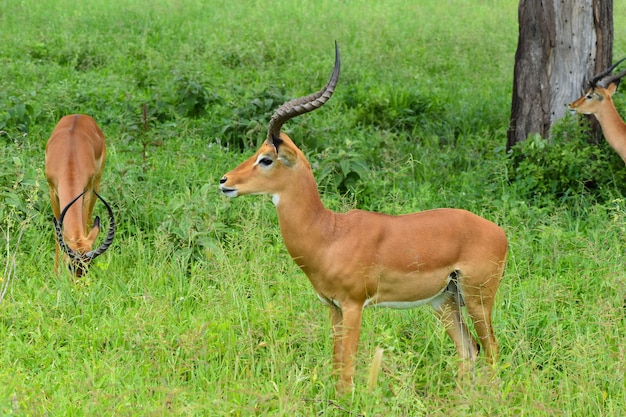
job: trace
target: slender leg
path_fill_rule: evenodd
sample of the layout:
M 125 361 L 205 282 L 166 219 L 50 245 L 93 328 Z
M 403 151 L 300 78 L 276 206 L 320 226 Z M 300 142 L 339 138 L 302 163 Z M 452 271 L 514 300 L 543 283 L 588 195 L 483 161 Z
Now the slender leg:
M 60 215 L 60 209 L 59 205 L 58 198 L 53 190 L 54 190 L 54 186 L 51 184 L 49 184 L 50 192 L 50 196 L 53 212 L 54 218 L 58 219 Z M 55 236 L 55 273 L 59 273 L 59 261 L 61 253 L 60 252 L 60 248 L 56 238 L 56 233 Z
M 342 346 L 337 342 L 341 337 L 341 328 L 343 317 L 341 309 L 331 305 L 330 310 L 332 325 L 333 347 L 333 367 L 335 372 L 339 375 L 341 371 L 343 361 L 342 352 L 340 348 Z
M 477 333 L 481 345 L 484 350 L 486 359 L 490 365 L 494 365 L 496 361 L 498 353 L 498 344 L 491 321 L 491 315 L 493 303 L 493 296 L 483 298 L 478 295 L 471 297 L 466 297 L 465 300 L 468 313 L 471 318 Z
M 98 177 L 94 177 L 91 187 L 92 191 L 88 191 L 83 197 L 83 223 L 87 228 L 84 233 L 88 233 L 93 224 L 93 212 L 94 208 L 97 198 L 93 191 L 99 192 L 100 178 Z M 89 187 L 89 184 L 86 186 Z
M 353 306 L 344 306 L 341 311 L 332 311 L 334 348 L 334 360 L 336 369 L 339 371 L 339 378 L 337 384 L 337 392 L 342 393 L 350 391 L 352 386 L 355 364 L 355 358 L 357 353 L 360 334 L 362 315 L 362 306 L 355 305 Z
M 504 263 L 500 263 L 487 270 L 475 271 L 471 275 L 461 276 L 459 281 L 461 292 L 463 295 L 468 314 L 472 321 L 485 355 L 487 363 L 491 365 L 495 364 L 498 354 L 498 344 L 491 321 L 491 316 L 496 293 L 503 271 Z M 483 277 L 479 279 L 470 279 L 473 277 Z
M 59 273 L 59 265 L 60 253 L 60 249 L 58 243 L 56 243 L 55 246 L 55 273 Z M 55 236 L 55 240 L 56 242 L 56 238 Z
M 459 371 L 458 378 L 461 379 L 472 367 L 478 353 L 478 347 L 476 342 L 470 333 L 461 315 L 460 308 L 454 296 L 451 296 L 438 306 L 433 306 L 437 315 L 444 325 L 447 333 L 453 341 L 461 361 L 459 365 Z

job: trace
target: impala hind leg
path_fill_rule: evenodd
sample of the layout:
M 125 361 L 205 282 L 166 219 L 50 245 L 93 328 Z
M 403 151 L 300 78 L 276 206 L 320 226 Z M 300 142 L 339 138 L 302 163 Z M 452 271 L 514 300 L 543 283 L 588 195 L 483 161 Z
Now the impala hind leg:
M 469 371 L 471 370 L 475 361 L 479 351 L 477 343 L 470 333 L 461 313 L 460 307 L 454 294 L 450 294 L 447 299 L 441 303 L 433 306 L 438 317 L 444 325 L 447 333 L 453 341 L 460 359 L 458 377 L 460 379 Z
M 498 344 L 492 324 L 491 317 L 494 299 L 492 295 L 479 293 L 477 294 L 471 294 L 465 297 L 465 302 L 468 314 L 472 320 L 475 329 L 479 339 L 480 344 L 484 351 L 487 363 L 491 365 L 495 364 L 498 354 Z
M 331 310 L 333 341 L 333 359 L 335 371 L 338 373 L 338 380 L 336 388 L 339 393 L 349 392 L 352 387 L 356 356 L 359 342 L 362 317 L 362 307 L 360 306 L 339 308 L 332 306 Z

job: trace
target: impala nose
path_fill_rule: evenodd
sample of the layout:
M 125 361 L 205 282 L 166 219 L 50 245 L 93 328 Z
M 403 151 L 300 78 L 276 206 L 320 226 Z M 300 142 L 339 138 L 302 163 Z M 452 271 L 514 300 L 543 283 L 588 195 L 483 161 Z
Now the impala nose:
M 220 184 L 224 184 L 227 180 L 227 179 L 224 175 L 220 180 Z

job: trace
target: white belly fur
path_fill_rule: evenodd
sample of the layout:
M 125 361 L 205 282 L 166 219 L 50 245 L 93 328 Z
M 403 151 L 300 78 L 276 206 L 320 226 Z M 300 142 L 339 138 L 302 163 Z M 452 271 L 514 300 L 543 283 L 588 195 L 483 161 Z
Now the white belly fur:
M 436 307 L 441 304 L 448 295 L 444 293 L 447 287 L 446 285 L 439 293 L 432 297 L 424 299 L 412 301 L 385 301 L 380 303 L 376 301 L 376 297 L 368 298 L 365 303 L 363 307 L 379 307 L 395 309 L 409 309 L 421 306 L 427 304 L 431 304 Z
M 371 307 L 379 307 L 395 309 L 410 309 L 427 304 L 431 304 L 436 308 L 450 295 L 445 292 L 448 286 L 447 283 L 440 292 L 429 298 L 412 301 L 385 301 L 380 303 L 376 301 L 376 296 L 371 297 L 366 300 L 362 308 Z M 338 300 L 328 298 L 318 294 L 320 301 L 327 305 L 336 307 L 341 309 L 341 306 Z

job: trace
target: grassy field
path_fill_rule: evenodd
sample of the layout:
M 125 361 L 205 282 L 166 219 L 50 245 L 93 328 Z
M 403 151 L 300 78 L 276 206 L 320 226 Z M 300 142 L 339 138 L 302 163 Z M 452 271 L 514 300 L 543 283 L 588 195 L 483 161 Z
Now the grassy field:
M 516 154 L 525 162 L 515 165 L 505 151 L 517 33 L 517 0 L 372 1 L 258 1 L 144 0 L 110 1 L 0 1 L 0 235 L 2 239 L 0 309 L 0 415 L 33 416 L 268 416 L 623 416 L 626 412 L 626 173 L 622 161 L 605 145 L 589 147 L 575 117 L 566 119 L 550 142 L 534 138 Z M 219 177 L 249 156 L 263 139 L 271 111 L 287 99 L 319 90 L 331 72 L 335 39 L 342 52 L 342 73 L 336 93 L 324 108 L 290 121 L 284 128 L 312 161 L 325 205 L 339 211 L 356 207 L 396 214 L 438 207 L 464 207 L 503 226 L 511 244 L 508 264 L 495 307 L 494 322 L 501 349 L 496 381 L 484 382 L 478 374 L 471 390 L 456 391 L 456 350 L 429 308 L 400 311 L 368 308 L 364 316 L 354 393 L 343 398 L 334 395 L 329 314 L 284 248 L 271 198 L 254 196 L 229 201 L 218 192 Z M 113 204 L 119 225 L 115 243 L 82 280 L 73 282 L 65 271 L 55 274 L 52 214 L 43 170 L 45 142 L 61 115 L 78 112 L 93 115 L 107 135 L 108 157 L 102 182 L 102 195 Z M 615 2 L 615 57 L 626 55 L 626 5 Z M 365 387 L 369 366 L 377 346 L 386 349 L 381 374 L 373 393 Z

